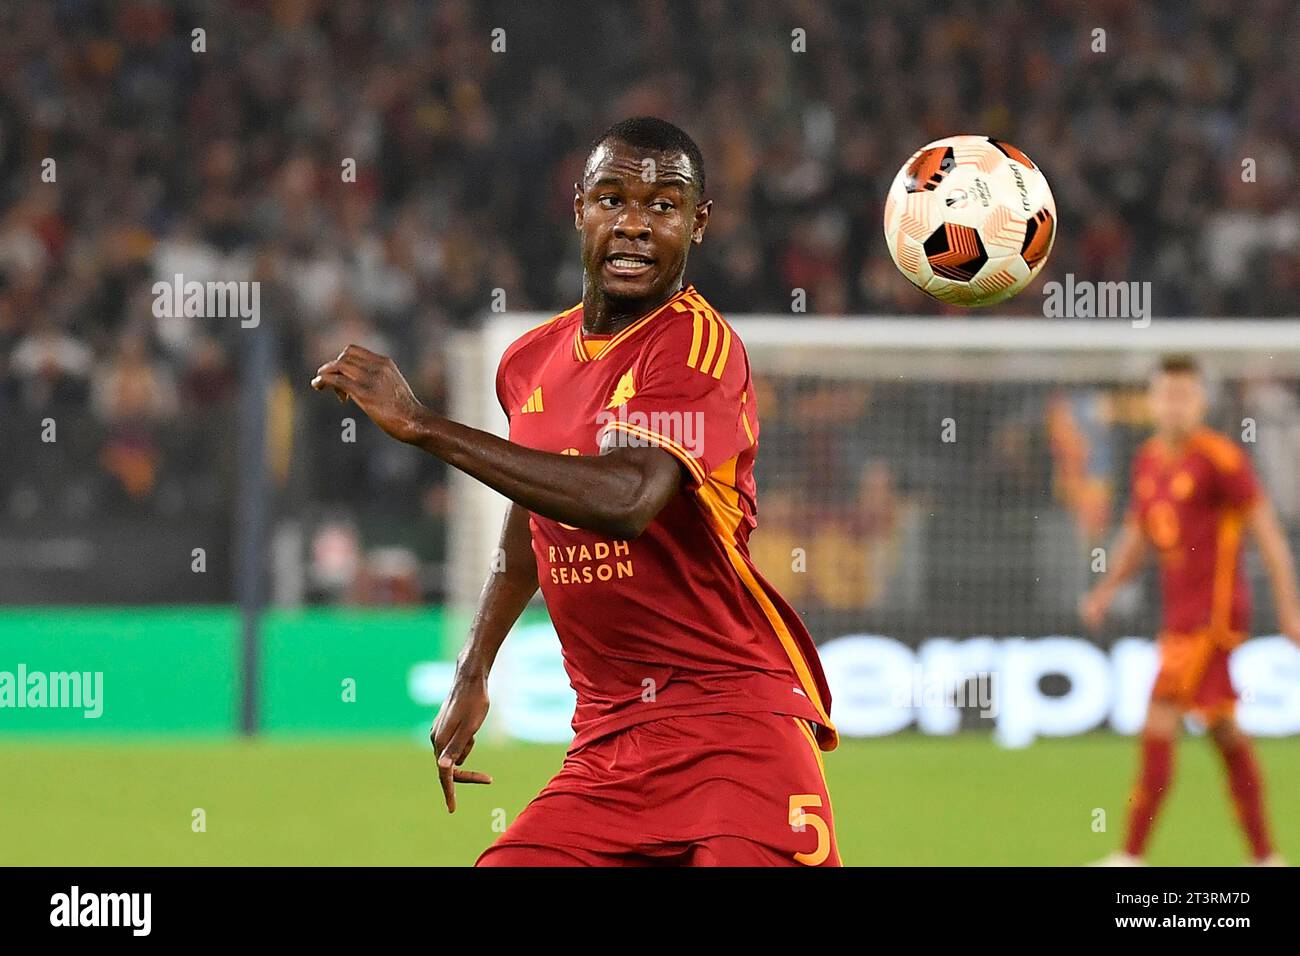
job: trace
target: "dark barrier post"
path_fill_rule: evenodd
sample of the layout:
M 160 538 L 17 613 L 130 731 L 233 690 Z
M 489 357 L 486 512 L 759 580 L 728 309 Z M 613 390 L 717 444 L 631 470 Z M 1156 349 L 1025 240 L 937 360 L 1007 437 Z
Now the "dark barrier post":
M 242 618 L 241 705 L 241 733 L 251 735 L 257 731 L 259 720 L 259 685 L 260 619 L 267 595 L 266 553 L 270 487 L 266 455 L 266 425 L 267 403 L 272 376 L 274 335 L 264 322 L 240 331 L 241 375 L 242 383 L 237 426 L 237 491 L 233 512 L 235 523 L 235 594 Z

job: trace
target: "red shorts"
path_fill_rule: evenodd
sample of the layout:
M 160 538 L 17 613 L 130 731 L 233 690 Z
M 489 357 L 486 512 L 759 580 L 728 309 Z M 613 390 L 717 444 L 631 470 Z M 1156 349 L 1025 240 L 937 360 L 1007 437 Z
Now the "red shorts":
M 1152 691 L 1152 699 L 1174 703 L 1198 716 L 1207 725 L 1234 713 L 1237 696 L 1229 671 L 1230 650 L 1205 631 L 1192 634 L 1163 633 L 1159 640 L 1160 666 Z
M 560 771 L 492 846 L 479 857 L 477 866 L 839 866 L 832 813 L 819 750 L 806 720 L 786 715 L 754 713 L 667 717 L 637 725 L 599 739 L 568 755 Z

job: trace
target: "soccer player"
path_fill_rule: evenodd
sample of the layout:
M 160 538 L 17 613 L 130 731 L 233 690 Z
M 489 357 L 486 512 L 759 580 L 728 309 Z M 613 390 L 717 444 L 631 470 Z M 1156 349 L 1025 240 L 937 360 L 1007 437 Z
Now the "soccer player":
M 1224 763 L 1231 796 L 1256 864 L 1280 865 L 1268 832 L 1262 781 L 1251 742 L 1234 719 L 1236 695 L 1229 673 L 1229 654 L 1244 640 L 1250 617 L 1250 597 L 1242 566 L 1242 532 L 1253 532 L 1269 576 L 1282 632 L 1300 645 L 1300 609 L 1291 554 L 1271 505 L 1258 486 L 1248 455 L 1228 438 L 1203 426 L 1207 396 L 1196 361 L 1186 356 L 1166 356 L 1149 384 L 1148 400 L 1156 432 L 1140 449 L 1132 465 L 1131 501 L 1110 574 L 1082 600 L 1081 613 L 1088 627 L 1098 629 L 1118 588 L 1139 570 L 1149 549 L 1154 546 L 1160 561 L 1163 623 L 1158 640 L 1160 663 L 1141 740 L 1141 767 L 1133 794 L 1124 849 L 1101 862 L 1105 865 L 1141 865 L 1155 817 L 1170 784 L 1175 739 L 1184 713 L 1194 713 L 1205 724 Z
M 461 769 L 488 711 L 487 676 L 506 635 L 540 584 L 577 698 L 573 742 L 560 771 L 479 860 L 479 865 L 839 865 L 821 753 L 837 746 L 828 691 L 813 642 L 798 616 L 752 565 L 746 545 L 756 514 L 753 469 L 760 429 L 747 355 L 735 331 L 683 277 L 691 244 L 701 244 L 711 211 L 700 150 L 681 129 L 657 118 L 618 122 L 594 142 L 575 191 L 574 214 L 584 272 L 582 301 L 523 335 L 505 351 L 497 375 L 497 395 L 509 421 L 509 441 L 439 417 L 420 405 L 391 360 L 353 345 L 320 368 L 312 386 L 352 399 L 388 434 L 437 456 L 511 499 L 500 542 L 505 568 L 488 575 L 451 690 L 431 732 L 448 810 L 455 812 L 455 783 L 490 783 L 486 775 Z

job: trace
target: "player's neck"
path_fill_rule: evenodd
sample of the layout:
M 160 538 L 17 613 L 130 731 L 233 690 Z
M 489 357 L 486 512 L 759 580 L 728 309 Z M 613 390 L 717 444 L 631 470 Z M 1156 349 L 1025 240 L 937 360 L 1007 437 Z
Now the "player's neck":
M 582 329 L 586 333 L 596 335 L 610 335 L 615 334 L 662 306 L 680 292 L 682 285 L 680 279 L 671 290 L 657 301 L 612 299 L 598 289 L 588 287 L 584 292 Z
M 1197 428 L 1186 431 L 1176 431 L 1158 432 L 1157 437 L 1161 444 L 1170 454 L 1179 455 L 1186 451 Z

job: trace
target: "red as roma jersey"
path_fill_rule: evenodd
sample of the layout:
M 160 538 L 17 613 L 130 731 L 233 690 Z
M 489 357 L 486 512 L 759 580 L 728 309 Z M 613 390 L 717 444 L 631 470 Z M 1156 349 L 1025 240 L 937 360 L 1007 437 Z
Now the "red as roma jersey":
M 637 723 L 684 714 L 767 712 L 804 717 L 815 724 L 820 748 L 831 751 L 839 740 L 829 717 L 830 696 L 813 642 L 798 616 L 753 566 L 747 544 L 756 513 L 753 471 L 759 428 L 747 354 L 735 332 L 691 285 L 613 336 L 584 336 L 581 304 L 522 335 L 504 353 L 497 375 L 498 398 L 510 421 L 509 440 L 536 449 L 571 455 L 596 455 L 608 442 L 659 446 L 682 464 L 682 487 L 639 538 L 614 539 L 532 514 L 530 523 L 541 588 L 561 644 L 565 666 L 577 696 L 573 748 Z
M 1140 449 L 1133 463 L 1131 517 L 1137 521 L 1160 555 L 1164 631 L 1182 634 L 1207 632 L 1220 644 L 1231 647 L 1243 640 L 1250 621 L 1250 596 L 1242 565 L 1242 535 L 1246 514 L 1260 493 L 1248 455 L 1224 435 L 1202 428 L 1179 451 L 1170 448 L 1158 438 L 1149 439 Z

